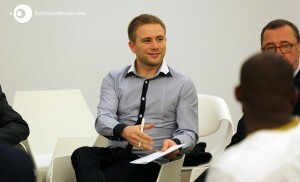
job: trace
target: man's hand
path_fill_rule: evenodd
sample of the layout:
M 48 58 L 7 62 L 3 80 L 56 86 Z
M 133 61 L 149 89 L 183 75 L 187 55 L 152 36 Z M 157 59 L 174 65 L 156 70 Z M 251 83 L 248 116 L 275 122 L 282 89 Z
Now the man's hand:
M 175 145 L 177 145 L 174 141 L 170 139 L 166 139 L 165 141 L 164 139 L 163 145 L 161 151 L 163 152 L 167 150 L 169 148 Z M 178 153 L 179 155 L 179 151 L 178 149 L 174 151 L 163 157 L 170 160 L 171 159 L 175 158 L 177 155 Z
M 153 146 L 154 142 L 153 143 L 152 137 L 142 132 L 141 131 L 141 125 L 137 125 L 133 126 L 126 126 L 123 130 L 121 134 L 121 136 L 127 140 L 131 145 L 145 150 L 153 150 Z M 154 124 L 152 123 L 148 124 L 145 124 L 143 130 L 147 130 L 153 128 Z M 140 147 L 139 145 L 140 142 Z

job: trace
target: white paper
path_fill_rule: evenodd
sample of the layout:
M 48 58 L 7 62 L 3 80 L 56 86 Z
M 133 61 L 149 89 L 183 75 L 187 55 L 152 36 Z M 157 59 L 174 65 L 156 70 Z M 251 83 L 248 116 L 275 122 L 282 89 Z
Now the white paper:
M 182 144 L 180 145 L 175 145 L 167 149 L 165 152 L 159 151 L 149 155 L 135 160 L 130 162 L 130 163 L 137 164 L 146 164 L 154 160 L 164 156 L 180 148 L 186 144 Z

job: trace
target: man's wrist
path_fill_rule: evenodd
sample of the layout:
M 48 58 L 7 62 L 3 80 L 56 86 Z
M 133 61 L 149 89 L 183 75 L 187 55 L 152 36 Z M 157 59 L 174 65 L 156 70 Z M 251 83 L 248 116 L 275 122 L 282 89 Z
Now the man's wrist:
M 181 141 L 179 139 L 175 138 L 171 139 L 178 145 L 182 144 L 181 143 Z
M 124 140 L 124 139 L 121 134 L 122 134 L 123 131 L 126 126 L 127 128 L 127 125 L 122 123 L 118 124 L 113 128 L 113 133 L 116 139 L 120 141 Z

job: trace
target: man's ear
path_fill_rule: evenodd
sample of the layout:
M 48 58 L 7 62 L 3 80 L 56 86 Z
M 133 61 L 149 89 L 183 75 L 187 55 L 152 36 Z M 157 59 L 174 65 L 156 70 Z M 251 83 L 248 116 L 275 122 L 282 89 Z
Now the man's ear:
M 235 89 L 235 96 L 237 100 L 241 102 L 242 100 L 242 93 L 241 86 L 237 86 Z
M 135 44 L 131 41 L 130 40 L 128 44 L 132 52 L 135 53 Z

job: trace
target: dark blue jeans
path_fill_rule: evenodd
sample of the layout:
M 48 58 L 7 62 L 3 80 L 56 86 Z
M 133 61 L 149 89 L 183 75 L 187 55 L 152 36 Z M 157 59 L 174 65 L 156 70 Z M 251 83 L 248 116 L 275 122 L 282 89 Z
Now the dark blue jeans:
M 130 162 L 140 157 L 133 154 L 129 150 L 121 148 L 110 148 L 88 147 L 81 147 L 74 151 L 71 158 L 73 167 L 75 171 L 77 182 L 125 182 L 123 181 L 138 182 L 142 181 L 145 182 L 149 182 L 156 181 L 158 175 L 160 170 L 160 165 L 156 163 L 152 162 L 147 164 L 140 165 L 136 164 L 131 164 Z

